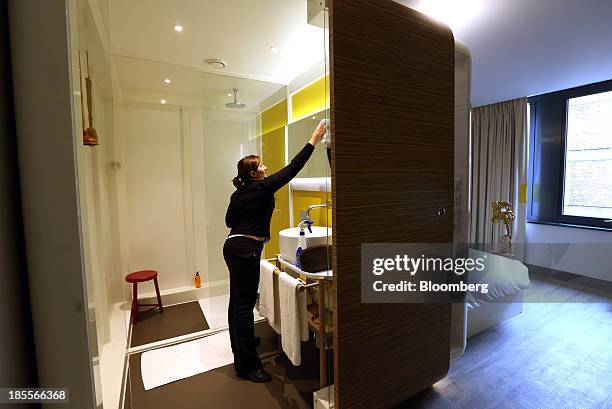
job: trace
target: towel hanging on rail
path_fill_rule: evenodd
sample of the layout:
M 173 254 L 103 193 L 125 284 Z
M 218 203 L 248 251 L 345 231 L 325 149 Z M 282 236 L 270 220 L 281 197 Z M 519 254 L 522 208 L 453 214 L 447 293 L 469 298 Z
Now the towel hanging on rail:
M 278 332 L 280 331 L 280 324 L 279 326 L 280 316 L 275 316 L 274 276 L 274 273 L 276 269 L 275 265 L 266 260 L 261 260 L 260 265 L 260 281 L 259 288 L 258 309 L 259 313 L 262 317 L 266 318 L 271 327 Z
M 309 337 L 307 314 L 306 291 L 299 291 L 299 287 L 303 284 L 300 280 L 294 278 L 287 273 L 281 272 L 278 280 L 280 304 L 279 305 L 281 317 L 281 337 L 282 349 L 295 367 L 301 365 L 301 342 L 308 341 Z

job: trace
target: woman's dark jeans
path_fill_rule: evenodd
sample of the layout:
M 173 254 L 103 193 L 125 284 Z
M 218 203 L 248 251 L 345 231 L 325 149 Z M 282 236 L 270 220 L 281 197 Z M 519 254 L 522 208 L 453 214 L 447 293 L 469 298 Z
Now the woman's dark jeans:
M 226 239 L 223 250 L 224 258 L 230 272 L 230 297 L 228 313 L 229 330 L 232 350 L 234 355 L 234 368 L 237 373 L 245 373 L 259 369 L 262 365 L 256 350 L 254 331 L 254 316 L 253 312 L 256 302 L 258 290 L 260 273 L 260 258 L 263 247 L 263 243 L 256 240 L 244 237 L 235 237 Z

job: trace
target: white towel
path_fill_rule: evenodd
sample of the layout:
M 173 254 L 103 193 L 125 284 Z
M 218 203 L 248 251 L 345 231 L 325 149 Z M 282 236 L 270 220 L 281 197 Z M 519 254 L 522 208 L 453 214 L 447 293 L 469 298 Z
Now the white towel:
M 280 327 L 278 320 L 280 317 L 275 314 L 274 280 L 274 272 L 276 268 L 273 264 L 266 260 L 261 260 L 260 265 L 260 280 L 259 289 L 258 310 L 260 315 L 268 320 L 269 325 L 278 332 Z
M 281 341 L 283 350 L 295 367 L 301 365 L 301 341 L 308 341 L 309 335 L 308 331 L 307 310 L 306 295 L 304 291 L 298 291 L 298 287 L 302 282 L 292 277 L 286 273 L 281 273 L 279 277 L 279 303 L 281 319 Z

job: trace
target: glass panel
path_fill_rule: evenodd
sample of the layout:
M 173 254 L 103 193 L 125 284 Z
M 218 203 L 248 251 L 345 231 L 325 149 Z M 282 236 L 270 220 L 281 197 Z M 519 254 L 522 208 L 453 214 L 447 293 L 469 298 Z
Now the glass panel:
M 98 407 L 118 407 L 128 330 L 126 314 L 123 308 L 123 278 L 118 272 L 123 270 L 120 244 L 120 231 L 117 216 L 117 200 L 119 188 L 116 177 L 118 170 L 116 154 L 118 135 L 116 114 L 119 104 L 112 73 L 111 57 L 104 45 L 108 43 L 108 36 L 102 36 L 96 24 L 90 2 L 83 0 L 72 0 L 68 2 L 72 71 L 72 79 L 76 158 L 79 184 L 79 198 L 87 305 L 88 327 L 95 396 Z
M 262 156 L 270 174 L 284 166 L 284 126 L 286 122 L 286 109 L 283 120 L 281 105 L 286 99 L 286 91 L 284 85 L 226 75 L 202 73 L 202 89 L 201 134 L 194 137 L 191 151 L 192 161 L 192 194 L 195 229 L 196 269 L 200 272 L 209 289 L 199 300 L 211 330 L 228 326 L 229 274 L 223 255 L 223 246 L 229 230 L 224 222 L 230 196 L 236 190 L 231 180 L 236 176 L 236 163 L 246 155 Z M 283 211 L 286 217 L 288 203 L 278 200 L 275 218 Z M 266 246 L 278 245 L 278 240 L 275 236 Z M 275 250 L 271 254 L 279 252 Z
M 563 214 L 593 218 L 612 218 L 612 91 L 581 97 L 568 99 L 568 113 L 565 168 L 565 179 L 563 209 Z
M 325 182 L 325 189 L 326 203 L 330 205 L 325 213 L 325 225 L 329 227 L 332 233 L 327 239 L 328 248 L 331 250 L 333 243 L 333 228 L 332 216 L 334 203 L 332 203 L 332 181 L 331 177 L 332 157 L 331 151 L 332 147 L 331 116 L 331 97 L 330 82 L 331 76 L 329 52 L 329 13 L 326 7 L 324 11 L 323 42 L 325 75 L 326 79 L 323 90 L 325 105 L 325 109 L 323 115 L 326 126 L 326 134 L 323 141 L 325 149 L 320 150 L 325 153 L 324 159 L 315 161 L 315 165 L 323 163 Z M 334 275 L 332 260 L 332 251 L 328 251 L 327 256 L 328 276 L 324 287 L 325 291 L 324 295 L 326 310 L 324 330 L 325 332 L 326 361 L 325 376 L 325 385 L 329 385 L 326 390 L 325 394 L 330 405 L 333 406 L 334 398 L 334 372 L 333 368 L 334 356 L 333 346 L 334 327 L 336 308 L 336 298 L 335 294 L 336 288 L 336 281 Z

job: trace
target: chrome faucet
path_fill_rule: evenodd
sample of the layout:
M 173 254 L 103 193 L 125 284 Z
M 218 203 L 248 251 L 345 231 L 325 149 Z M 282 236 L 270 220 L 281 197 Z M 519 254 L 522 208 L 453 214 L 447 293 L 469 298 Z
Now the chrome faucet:
M 312 220 L 310 214 L 311 210 L 318 208 L 325 208 L 330 207 L 332 206 L 331 202 L 328 202 L 324 204 L 320 204 L 312 205 L 307 208 L 306 215 L 306 221 L 312 222 Z

